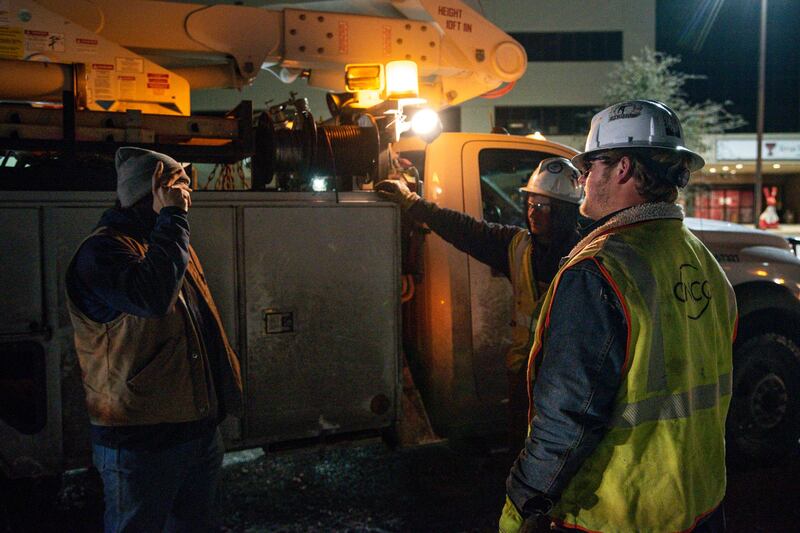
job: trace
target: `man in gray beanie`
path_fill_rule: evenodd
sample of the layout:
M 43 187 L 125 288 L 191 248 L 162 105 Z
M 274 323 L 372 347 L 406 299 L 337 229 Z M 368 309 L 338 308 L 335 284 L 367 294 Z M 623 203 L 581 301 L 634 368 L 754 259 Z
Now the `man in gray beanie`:
M 185 184 L 187 189 L 190 182 L 183 171 L 183 166 L 169 156 L 154 151 L 133 147 L 123 147 L 118 149 L 115 158 L 115 163 L 117 174 L 117 194 L 121 207 L 127 208 L 132 206 L 152 192 L 156 194 L 154 178 L 158 165 L 162 165 L 164 176 L 172 176 L 183 173 L 181 186 Z M 187 197 L 191 190 L 187 190 Z
M 133 147 L 122 147 L 116 153 L 118 205 L 104 213 L 96 229 L 81 243 L 66 272 L 67 299 L 81 369 L 90 421 L 94 463 L 104 480 L 105 504 L 105 531 L 215 531 L 215 507 L 223 450 L 218 424 L 228 415 L 241 413 L 241 380 L 238 359 L 230 345 L 198 259 L 189 242 L 188 212 L 191 205 L 190 180 L 182 166 L 168 155 Z

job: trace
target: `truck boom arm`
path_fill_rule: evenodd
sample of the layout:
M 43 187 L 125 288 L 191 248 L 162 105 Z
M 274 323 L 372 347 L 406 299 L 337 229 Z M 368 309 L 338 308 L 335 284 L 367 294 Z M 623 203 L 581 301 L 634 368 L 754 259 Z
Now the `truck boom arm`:
M 409 18 L 427 14 L 427 21 L 299 9 L 274 10 L 234 5 L 206 5 L 140 0 L 85 0 L 66 3 L 60 0 L 10 0 L 11 14 L 25 11 L 33 16 L 16 18 L 7 31 L 21 42 L 16 48 L 0 50 L 0 58 L 85 66 L 75 73 L 74 86 L 87 88 L 86 109 L 123 111 L 131 108 L 156 113 L 189 114 L 188 88 L 225 87 L 239 88 L 252 82 L 262 69 L 271 69 L 288 82 L 302 73 L 311 85 L 335 91 L 343 91 L 345 65 L 355 63 L 383 63 L 406 58 L 418 63 L 420 79 L 420 96 L 437 108 L 464 102 L 507 82 L 513 82 L 523 75 L 528 61 L 523 48 L 509 36 L 459 0 L 398 0 L 384 1 Z M 40 78 L 46 69 L 40 66 L 15 66 L 7 60 L 0 84 L 0 98 L 20 99 L 25 90 L 19 86 L 23 74 Z M 36 36 L 59 42 L 55 47 L 36 43 Z M 47 100 L 39 87 L 32 96 Z M 69 85 L 69 74 L 64 72 L 64 86 Z M 58 87 L 57 79 L 48 86 Z M 50 69 L 51 76 L 59 69 Z

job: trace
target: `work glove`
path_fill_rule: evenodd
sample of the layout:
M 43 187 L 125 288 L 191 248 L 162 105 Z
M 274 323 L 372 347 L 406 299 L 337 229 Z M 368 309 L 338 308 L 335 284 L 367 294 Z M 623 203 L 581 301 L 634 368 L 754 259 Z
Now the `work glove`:
M 404 180 L 405 179 L 388 179 L 381 182 L 376 185 L 375 189 L 381 197 L 401 206 L 402 209 L 407 210 L 421 198 L 418 194 L 410 190 Z
M 506 496 L 505 504 L 501 513 L 499 521 L 499 533 L 516 533 L 520 532 L 524 524 L 524 520 L 510 499 Z

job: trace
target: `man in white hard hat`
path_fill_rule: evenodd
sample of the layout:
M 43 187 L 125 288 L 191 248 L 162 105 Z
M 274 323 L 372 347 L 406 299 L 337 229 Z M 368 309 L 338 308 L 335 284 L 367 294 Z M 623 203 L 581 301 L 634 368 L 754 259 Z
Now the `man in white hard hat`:
M 381 195 L 401 205 L 414 221 L 426 224 L 446 241 L 505 275 L 511 281 L 514 293 L 512 332 L 512 343 L 506 355 L 506 365 L 509 381 L 509 442 L 516 448 L 523 443 L 528 423 L 527 412 L 528 402 L 526 364 L 532 341 L 531 328 L 536 318 L 536 310 L 562 258 L 578 240 L 577 227 L 578 205 L 582 196 L 582 187 L 578 184 L 579 174 L 567 158 L 555 157 L 542 160 L 520 192 L 525 199 L 527 228 L 481 221 L 459 212 L 442 208 L 411 191 L 402 179 L 391 179 L 380 183 L 377 188 Z
M 703 158 L 685 147 L 678 117 L 663 103 L 638 99 L 611 106 L 593 117 L 584 153 L 573 158 L 586 189 L 581 213 L 594 220 L 559 270 L 544 299 L 529 362 L 533 384 L 531 432 L 506 481 L 507 499 L 500 521 L 500 531 L 516 531 L 540 514 L 549 516 L 556 531 L 723 531 L 724 519 L 721 507 L 726 485 L 724 431 L 731 391 L 732 345 L 736 328 L 736 304 L 732 288 L 714 257 L 683 224 L 683 211 L 675 202 L 679 188 L 686 185 L 690 172 L 703 167 Z

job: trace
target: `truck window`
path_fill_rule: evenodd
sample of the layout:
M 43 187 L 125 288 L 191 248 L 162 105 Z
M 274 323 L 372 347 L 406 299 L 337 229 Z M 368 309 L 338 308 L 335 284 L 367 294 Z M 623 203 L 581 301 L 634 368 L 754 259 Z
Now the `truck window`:
M 523 200 L 518 189 L 525 184 L 542 159 L 553 156 L 553 154 L 531 150 L 486 148 L 479 152 L 479 167 L 481 183 L 481 192 L 483 216 L 484 220 L 498 223 L 525 226 L 525 212 L 523 208 Z

